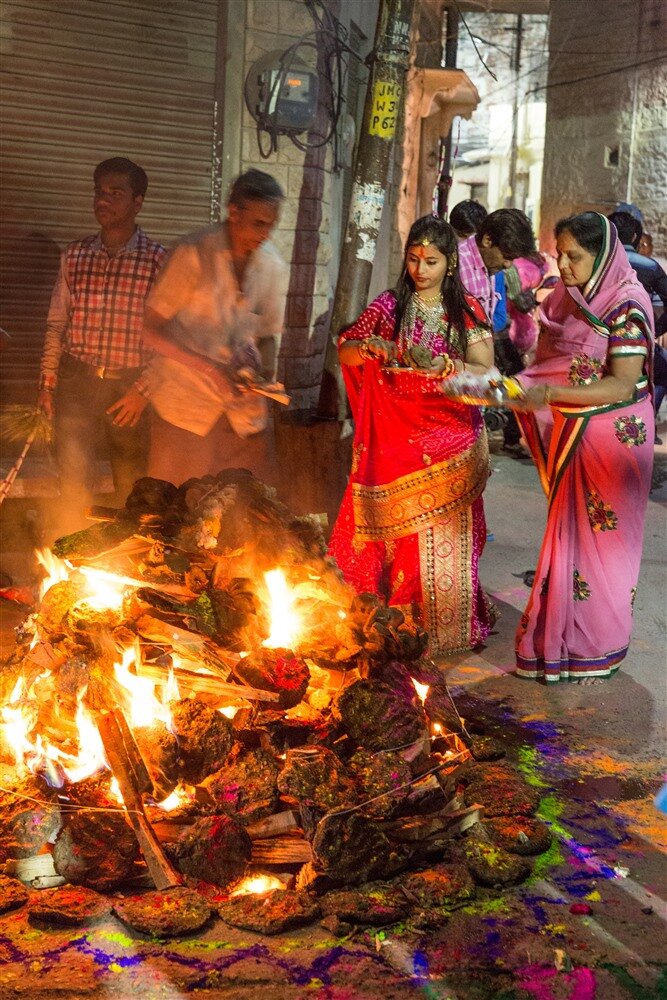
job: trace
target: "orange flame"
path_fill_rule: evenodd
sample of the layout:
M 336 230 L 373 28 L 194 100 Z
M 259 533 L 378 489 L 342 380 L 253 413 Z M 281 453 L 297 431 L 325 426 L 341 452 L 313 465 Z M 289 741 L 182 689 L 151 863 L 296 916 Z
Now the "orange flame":
M 49 548 L 35 550 L 36 559 L 46 572 L 46 575 L 40 584 L 39 593 L 40 602 L 48 590 L 57 583 L 68 579 L 71 569 L 71 565 L 55 556 Z
M 115 678 L 128 694 L 127 712 L 129 725 L 134 728 L 149 727 L 158 721 L 162 722 L 169 728 L 173 722 L 169 702 L 179 697 L 177 684 L 172 671 L 168 683 L 162 693 L 163 701 L 158 700 L 155 693 L 156 683 L 153 679 L 141 676 L 131 672 L 129 668 L 139 659 L 140 653 L 138 648 L 128 648 L 123 651 L 121 663 L 114 663 Z
M 264 577 L 269 594 L 269 605 L 271 628 L 270 636 L 262 643 L 266 648 L 291 648 L 299 634 L 302 626 L 301 619 L 294 609 L 295 595 L 289 588 L 283 572 L 279 568 L 265 573 Z
M 166 812 L 170 812 L 191 801 L 193 797 L 192 793 L 187 790 L 184 786 L 179 784 L 165 799 L 160 802 L 156 803 L 157 807 Z
M 41 734 L 31 735 L 37 720 L 39 702 L 34 689 L 51 675 L 48 671 L 38 677 L 26 691 L 24 678 L 19 678 L 6 705 L 0 711 L 0 731 L 5 742 L 15 757 L 17 772 L 21 774 L 43 770 L 52 785 L 62 784 L 63 777 L 73 783 L 80 781 L 106 766 L 102 743 L 92 717 L 83 704 L 85 688 L 79 691 L 77 712 L 75 719 L 78 731 L 78 749 L 76 754 L 69 753 L 42 739 Z
M 424 704 L 429 691 L 430 687 L 429 685 L 419 683 L 412 677 L 412 682 L 414 686 L 420 701 Z

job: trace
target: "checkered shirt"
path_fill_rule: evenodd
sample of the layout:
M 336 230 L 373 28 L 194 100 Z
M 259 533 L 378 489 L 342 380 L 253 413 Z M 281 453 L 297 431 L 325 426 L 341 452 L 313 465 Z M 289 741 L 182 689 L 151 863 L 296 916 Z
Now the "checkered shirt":
M 478 248 L 474 234 L 458 244 L 459 262 L 459 275 L 465 290 L 479 301 L 490 324 L 497 297 L 490 277 Z
M 60 271 L 52 294 L 41 365 L 40 388 L 54 389 L 61 355 L 66 353 L 94 367 L 103 366 L 110 369 L 140 368 L 147 364 L 151 356 L 142 341 L 142 335 L 145 301 L 167 253 L 164 247 L 149 238 L 139 227 L 126 245 L 116 256 L 109 256 L 98 233 L 68 245 L 62 255 Z

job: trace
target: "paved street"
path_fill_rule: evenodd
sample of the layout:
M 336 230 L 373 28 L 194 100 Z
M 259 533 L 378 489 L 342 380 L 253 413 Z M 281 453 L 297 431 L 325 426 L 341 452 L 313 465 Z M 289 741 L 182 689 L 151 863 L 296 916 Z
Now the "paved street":
M 500 896 L 489 890 L 473 905 L 454 912 L 447 923 L 425 934 L 401 925 L 377 934 L 363 931 L 341 941 L 319 927 L 272 938 L 231 930 L 219 921 L 193 938 L 159 943 L 135 935 L 113 920 L 74 931 L 31 928 L 20 909 L 0 919 L 0 996 L 61 1000 L 194 997 L 347 1000 L 423 998 L 435 1000 L 644 1000 L 667 997 L 666 933 L 667 901 L 665 816 L 654 807 L 653 798 L 667 769 L 665 746 L 667 688 L 665 669 L 665 518 L 667 483 L 653 491 L 649 504 L 642 571 L 635 609 L 635 634 L 629 657 L 613 681 L 592 688 L 564 685 L 548 688 L 513 677 L 512 639 L 529 591 L 521 576 L 535 565 L 546 507 L 531 463 L 493 455 L 494 474 L 485 495 L 490 538 L 483 562 L 483 581 L 503 613 L 487 649 L 445 665 L 460 713 L 504 741 L 515 766 L 543 792 L 541 815 L 550 822 L 556 839 L 549 853 L 539 858 L 531 881 Z M 5 644 L 15 610 L 2 607 Z M 656 448 L 657 467 L 667 472 L 667 447 Z

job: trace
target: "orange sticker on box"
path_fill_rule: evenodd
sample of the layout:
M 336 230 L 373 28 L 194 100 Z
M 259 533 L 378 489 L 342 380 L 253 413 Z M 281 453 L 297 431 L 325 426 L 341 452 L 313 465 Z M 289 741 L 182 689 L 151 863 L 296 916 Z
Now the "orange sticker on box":
M 375 82 L 373 92 L 373 100 L 369 130 L 369 134 L 385 139 L 392 139 L 395 133 L 401 90 L 401 85 L 394 81 L 384 81 L 380 80 Z

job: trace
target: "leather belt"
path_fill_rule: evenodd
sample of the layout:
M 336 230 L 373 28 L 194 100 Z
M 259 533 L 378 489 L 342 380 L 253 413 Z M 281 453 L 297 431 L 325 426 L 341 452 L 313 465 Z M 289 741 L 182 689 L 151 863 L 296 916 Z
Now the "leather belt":
M 77 367 L 85 371 L 85 373 L 99 379 L 106 380 L 119 380 L 129 376 L 138 376 L 142 370 L 141 367 L 123 368 L 111 368 L 107 366 L 94 366 L 75 357 L 69 354 L 63 356 L 63 363 L 70 366 Z

